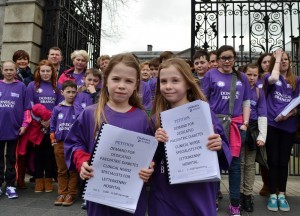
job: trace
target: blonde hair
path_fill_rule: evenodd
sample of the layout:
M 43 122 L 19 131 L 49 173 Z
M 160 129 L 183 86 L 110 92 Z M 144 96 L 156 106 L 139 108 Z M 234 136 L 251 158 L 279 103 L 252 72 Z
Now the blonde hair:
M 73 61 L 76 57 L 80 55 L 81 56 L 87 61 L 85 62 L 89 62 L 90 60 L 89 53 L 88 55 L 87 51 L 83 50 L 76 50 L 72 52 L 71 55 L 71 60 Z
M 205 101 L 207 101 L 205 96 L 201 90 L 200 89 L 197 82 L 190 71 L 190 67 L 189 66 L 185 61 L 185 60 L 178 58 L 171 58 L 161 63 L 158 70 L 157 84 L 155 97 L 154 101 L 151 115 L 155 115 L 155 127 L 156 129 L 160 127 L 160 112 L 164 111 L 168 109 L 169 105 L 165 98 L 163 96 L 160 91 L 160 73 L 162 69 L 167 68 L 171 66 L 174 66 L 181 74 L 184 78 L 189 89 L 187 91 L 187 98 L 189 102 L 195 101 L 195 100 L 199 99 Z
M 130 53 L 123 53 L 125 54 L 120 54 L 113 56 L 104 72 L 103 77 L 103 84 L 101 89 L 99 102 L 96 109 L 94 114 L 95 120 L 95 132 L 94 130 L 95 136 L 101 125 L 103 122 L 107 123 L 107 120 L 104 112 L 104 108 L 107 103 L 109 100 L 109 95 L 107 87 L 107 83 L 108 77 L 111 72 L 116 65 L 120 63 L 122 63 L 129 67 L 134 68 L 136 71 L 136 79 L 137 77 L 136 89 L 133 93 L 129 99 L 129 104 L 134 107 L 140 108 L 140 109 L 144 110 L 139 96 L 140 80 L 140 72 L 139 65 L 135 57 Z
M 142 70 L 144 66 L 148 65 L 148 67 L 150 63 L 147 61 L 146 61 L 140 64 L 140 70 Z

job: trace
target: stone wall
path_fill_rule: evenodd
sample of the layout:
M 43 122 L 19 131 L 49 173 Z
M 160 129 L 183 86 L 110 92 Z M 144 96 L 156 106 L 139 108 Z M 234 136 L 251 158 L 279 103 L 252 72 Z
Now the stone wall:
M 13 53 L 17 50 L 22 49 L 28 52 L 30 56 L 30 65 L 33 70 L 40 60 L 40 51 L 42 40 L 43 13 L 44 0 L 6 0 L 6 1 L 3 23 L 3 31 L 1 35 L 2 39 L 1 62 L 12 58 Z M 1 7 L 0 10 L 0 20 L 2 20 L 1 17 Z

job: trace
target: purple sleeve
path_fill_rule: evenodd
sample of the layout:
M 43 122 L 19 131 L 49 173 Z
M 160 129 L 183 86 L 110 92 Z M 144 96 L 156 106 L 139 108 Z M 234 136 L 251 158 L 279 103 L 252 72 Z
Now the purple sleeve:
M 152 108 L 151 92 L 149 85 L 143 81 L 142 82 L 142 93 L 143 101 L 143 105 L 146 110 L 151 110 Z
M 250 100 L 250 85 L 246 76 L 246 75 L 243 74 L 243 81 L 245 85 L 245 89 L 244 94 L 243 101 Z
M 207 99 L 208 101 L 210 97 L 210 72 L 208 71 L 205 75 L 203 79 L 202 78 L 201 87 L 200 86 L 200 81 L 199 83 L 199 87 L 203 92 Z
M 58 83 L 57 85 L 58 91 L 57 95 L 56 104 L 57 105 L 63 101 L 64 99 L 63 95 L 61 93 L 62 88 L 62 84 Z
M 94 124 L 95 124 L 93 115 L 95 110 L 90 107 L 89 107 L 83 111 L 78 117 L 75 121 L 70 130 L 64 142 L 64 151 L 66 163 L 68 168 L 71 169 L 75 169 L 75 166 L 73 162 L 73 153 L 77 150 L 79 149 L 91 154 L 93 150 L 95 142 L 94 135 Z
M 30 82 L 26 89 L 25 100 L 25 107 L 26 105 L 25 109 L 27 110 L 31 110 L 34 103 L 34 95 L 35 87 L 34 82 Z
M 52 112 L 51 118 L 50 121 L 50 132 L 55 132 L 56 130 L 57 120 L 57 116 L 58 112 L 57 107 L 55 107 Z
M 232 157 L 231 152 L 229 148 L 229 143 L 224 132 L 223 125 L 222 127 L 221 123 L 214 113 L 211 111 L 212 120 L 214 128 L 214 131 L 215 133 L 220 135 L 222 139 L 222 148 L 218 153 L 219 164 L 222 170 L 228 170 L 231 163 Z
M 82 102 L 82 94 L 84 93 L 80 92 L 82 93 L 78 93 L 75 98 L 74 102 L 73 106 L 74 104 L 75 115 L 76 117 L 80 115 L 79 114 L 83 111 Z
M 259 89 L 259 96 L 257 110 L 257 116 L 260 117 L 267 117 L 267 108 L 265 95 L 263 90 L 261 89 Z

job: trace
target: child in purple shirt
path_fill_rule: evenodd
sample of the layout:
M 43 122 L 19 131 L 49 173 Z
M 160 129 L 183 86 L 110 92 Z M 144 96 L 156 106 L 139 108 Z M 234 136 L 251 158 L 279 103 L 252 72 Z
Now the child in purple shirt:
M 58 170 L 58 196 L 55 201 L 54 205 L 59 205 L 68 206 L 72 205 L 77 195 L 78 185 L 78 172 L 75 170 L 70 170 L 68 173 L 68 169 L 66 165 L 64 154 L 64 141 L 72 125 L 75 120 L 75 113 L 73 103 L 76 95 L 77 89 L 77 85 L 74 81 L 68 80 L 62 84 L 62 88 L 61 93 L 64 97 L 64 101 L 63 101 L 53 109 L 50 126 L 50 134 L 51 142 L 54 147 L 54 152 L 57 166 Z
M 218 68 L 213 68 L 206 73 L 202 82 L 202 88 L 209 102 L 211 108 L 215 113 L 223 118 L 230 118 L 230 133 L 228 134 L 230 149 L 233 157 L 229 171 L 229 180 L 230 202 L 229 208 L 228 208 L 230 215 L 240 215 L 240 183 L 241 179 L 240 170 L 240 152 L 242 144 L 245 138 L 247 128 L 249 123 L 250 109 L 250 87 L 246 75 L 239 72 L 234 69 L 234 65 L 236 56 L 236 52 L 232 46 L 224 45 L 217 50 Z M 234 104 L 232 115 L 229 112 L 229 106 L 231 87 L 231 81 L 234 75 L 238 78 L 235 84 L 236 88 Z
M 104 72 L 103 88 L 101 90 L 100 99 L 99 103 L 88 107 L 80 114 L 74 123 L 65 141 L 65 154 L 67 165 L 70 170 L 76 168 L 80 174 L 81 180 L 86 180 L 93 177 L 93 167 L 89 166 L 88 162 L 93 151 L 95 143 L 95 135 L 98 131 L 102 123 L 107 123 L 129 130 L 142 133 L 149 133 L 148 128 L 148 117 L 141 104 L 139 96 L 140 78 L 140 69 L 137 61 L 132 54 L 120 54 L 113 57 Z M 122 215 L 127 216 L 132 214 L 104 205 L 89 201 L 87 201 L 87 212 L 89 216 L 95 215 L 108 216 Z M 146 191 L 144 186 L 137 205 L 136 211 L 134 215 L 145 216 L 146 212 Z M 146 169 L 142 169 L 139 173 L 140 178 L 147 182 L 153 172 L 153 167 Z
M 78 89 L 78 93 L 75 99 L 74 104 L 75 113 L 76 117 L 82 112 L 84 108 L 90 105 L 94 104 L 99 100 L 99 96 L 100 88 L 98 88 L 99 83 L 101 83 L 102 77 L 101 73 L 98 69 L 94 68 L 93 68 L 86 70 L 84 77 L 84 83 L 86 84 Z
M 299 78 L 295 76 L 292 70 L 290 58 L 287 53 L 281 49 L 275 50 L 275 52 L 270 61 L 270 68 L 272 72 L 265 76 L 265 87 L 267 98 L 266 98 L 268 113 L 268 134 L 266 143 L 269 171 L 269 181 L 270 195 L 267 206 L 270 211 L 290 211 L 290 207 L 285 197 L 286 187 L 288 175 L 288 165 L 294 141 L 294 139 L 298 121 L 296 108 L 286 115 L 287 116 L 280 115 L 278 121 L 274 120 L 290 102 L 295 98 L 299 96 Z M 277 179 L 278 183 L 279 195 L 276 194 L 276 189 Z
M 0 120 L 1 124 L 0 129 L 0 197 L 2 193 L 1 187 L 4 180 L 6 183 L 6 190 L 5 194 L 11 199 L 18 198 L 18 195 L 15 188 L 16 174 L 15 166 L 16 164 L 16 151 L 19 135 L 22 135 L 25 131 L 26 127 L 22 125 L 23 117 L 25 109 L 25 84 L 15 79 L 17 69 L 16 64 L 12 61 L 5 61 L 2 67 L 2 71 L 4 79 L 0 81 Z M 6 155 L 5 152 L 5 145 L 6 147 Z
M 44 105 L 51 112 L 58 103 L 59 97 L 59 93 L 56 80 L 57 73 L 53 65 L 50 61 L 46 60 L 41 60 L 35 72 L 35 80 L 29 84 L 26 90 L 26 101 L 30 104 L 27 108 L 29 111 L 33 105 L 38 103 Z M 51 145 L 49 129 L 50 123 L 50 119 L 47 121 L 41 121 L 42 126 L 43 125 L 45 132 L 42 142 L 38 145 L 34 146 L 35 159 L 34 163 L 35 169 L 35 192 L 52 192 L 53 190 L 52 179 L 55 174 L 55 161 L 53 149 L 52 145 Z
M 153 130 L 155 130 L 155 137 L 160 142 L 155 157 L 156 166 L 153 178 L 149 202 L 149 216 L 163 215 L 168 216 L 178 215 L 185 216 L 195 215 L 208 216 L 217 216 L 216 205 L 216 191 L 215 182 L 210 182 L 190 183 L 170 185 L 168 182 L 168 176 L 166 164 L 166 157 L 164 149 L 165 142 L 169 140 L 165 130 L 160 125 L 160 112 L 197 100 L 201 100 L 205 101 L 205 97 L 194 80 L 189 67 L 184 60 L 175 58 L 167 60 L 161 64 L 159 69 L 156 96 L 154 101 L 153 112 L 154 117 Z M 232 159 L 227 140 L 223 130 L 222 126 L 216 116 L 212 112 L 212 119 L 215 133 L 209 136 L 207 142 L 207 149 L 218 152 L 220 166 L 224 169 L 228 168 Z
M 250 91 L 250 104 L 251 110 L 250 115 L 249 126 L 247 132 L 245 143 L 242 147 L 241 152 L 241 184 L 240 188 L 242 208 L 248 212 L 253 212 L 254 208 L 252 199 L 256 168 L 255 167 L 255 163 L 256 153 L 257 148 L 263 148 L 266 140 L 267 130 L 267 112 L 265 96 L 263 91 L 256 84 L 259 77 L 259 70 L 258 65 L 253 63 L 246 66 L 245 70 L 245 74 L 247 75 L 251 90 Z

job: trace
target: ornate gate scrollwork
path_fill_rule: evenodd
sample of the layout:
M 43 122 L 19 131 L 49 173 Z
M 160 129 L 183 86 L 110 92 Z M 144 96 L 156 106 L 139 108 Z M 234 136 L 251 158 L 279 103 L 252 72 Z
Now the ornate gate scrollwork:
M 44 22 L 42 50 L 42 57 L 45 58 L 49 48 L 53 46 L 57 46 L 61 48 L 65 57 L 65 61 L 66 65 L 71 65 L 70 54 L 77 49 L 84 49 L 90 54 L 91 60 L 88 66 L 95 66 L 97 57 L 100 55 L 101 22 L 102 6 L 102 0 L 50 0 L 46 2 L 44 10 Z
M 275 51 L 278 47 L 282 48 L 291 54 L 293 63 L 298 74 L 300 74 L 300 51 L 299 47 L 300 41 L 300 2 L 296 0 L 233 0 L 229 1 L 221 0 L 192 0 L 192 32 L 191 45 L 193 54 L 195 49 L 200 48 L 210 51 L 216 49 L 225 44 L 234 46 L 238 52 L 238 64 L 244 64 L 257 59 L 261 53 Z

